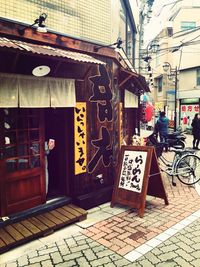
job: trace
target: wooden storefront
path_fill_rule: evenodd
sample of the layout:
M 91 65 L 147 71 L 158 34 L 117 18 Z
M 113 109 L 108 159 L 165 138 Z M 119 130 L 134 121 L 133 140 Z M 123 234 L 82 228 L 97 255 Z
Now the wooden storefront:
M 121 143 L 125 133 L 134 134 L 139 125 L 138 108 L 124 109 L 124 88 L 138 95 L 149 89 L 138 74 L 128 71 L 117 53 L 112 48 L 105 48 L 96 53 L 93 44 L 54 34 L 34 35 L 30 28 L 22 39 L 17 32 L 17 25 L 9 22 L 0 22 L 0 31 L 2 35 L 0 39 L 0 58 L 1 62 L 0 71 L 0 96 L 5 96 L 4 103 L 0 102 L 0 216 L 7 216 L 46 203 L 48 198 L 69 197 L 74 204 L 86 209 L 93 207 L 111 200 L 113 186 L 116 175 L 116 170 Z M 44 142 L 50 138 L 56 139 L 56 144 L 55 148 L 48 157 L 49 179 L 49 190 L 47 196 L 45 190 L 45 163 Z M 50 67 L 50 73 L 43 78 L 33 77 L 32 70 L 41 64 Z M 74 80 L 74 89 L 75 103 L 67 105 L 69 96 L 64 93 L 68 80 Z M 9 90 L 10 94 L 5 94 L 5 88 Z M 35 154 L 34 148 L 38 148 Z M 11 81 L 8 85 L 7 80 Z M 66 97 L 66 101 L 62 100 Z

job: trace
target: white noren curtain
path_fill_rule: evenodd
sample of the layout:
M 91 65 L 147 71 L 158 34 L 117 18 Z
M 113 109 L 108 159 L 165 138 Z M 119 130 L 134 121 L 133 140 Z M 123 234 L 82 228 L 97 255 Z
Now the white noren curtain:
M 18 107 L 18 86 L 17 79 L 15 76 L 11 75 L 11 77 L 9 76 L 1 76 L 0 74 L 0 108 L 11 108 Z
M 50 93 L 51 103 L 51 107 L 75 107 L 76 103 L 75 92 L 75 81 L 71 79 L 65 80 L 54 79 L 49 83 L 50 87 Z
M 75 84 L 75 80 L 71 79 L 52 78 L 36 77 L 21 75 L 0 74 L 0 107 L 11 107 L 34 108 L 61 107 L 76 107 Z
M 48 80 L 36 79 L 31 79 L 27 77 L 28 78 L 19 79 L 19 106 L 23 108 L 51 107 L 50 106 L 50 97 L 48 85 Z

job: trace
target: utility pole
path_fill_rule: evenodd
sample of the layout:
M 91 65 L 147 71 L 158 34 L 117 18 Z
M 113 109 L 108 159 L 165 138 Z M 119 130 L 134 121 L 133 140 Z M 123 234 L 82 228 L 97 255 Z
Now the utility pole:
M 141 0 L 140 10 L 139 17 L 139 55 L 139 63 L 138 65 L 139 69 L 138 71 L 140 75 L 143 63 L 143 58 L 142 47 L 144 39 L 144 28 L 145 22 L 149 22 L 151 15 L 152 7 L 154 0 Z M 138 133 L 140 136 L 140 125 L 139 112 L 139 108 L 138 110 L 138 116 L 137 123 Z M 141 94 L 139 94 L 138 99 L 138 108 L 140 105 L 140 100 Z
M 175 95 L 174 102 L 174 131 L 176 131 L 177 127 L 177 99 L 178 83 L 178 70 L 176 65 L 175 69 L 172 69 L 171 64 L 168 62 L 164 62 L 163 69 L 165 72 L 169 72 L 168 73 L 167 75 L 169 80 L 172 80 L 174 76 L 175 81 L 174 79 L 174 81 L 175 85 L 174 83 L 174 91 Z

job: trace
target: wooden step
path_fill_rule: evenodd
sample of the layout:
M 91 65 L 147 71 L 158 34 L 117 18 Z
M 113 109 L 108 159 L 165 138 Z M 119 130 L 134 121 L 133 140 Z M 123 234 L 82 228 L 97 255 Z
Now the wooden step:
M 12 223 L 8 225 L 4 226 L 0 228 L 0 254 L 12 248 L 25 243 L 29 241 L 48 234 L 53 232 L 56 230 L 61 228 L 74 222 L 81 221 L 87 218 L 87 211 L 83 210 L 83 209 L 72 204 L 68 204 L 50 211 L 41 213 L 31 217 L 24 218 L 16 223 Z

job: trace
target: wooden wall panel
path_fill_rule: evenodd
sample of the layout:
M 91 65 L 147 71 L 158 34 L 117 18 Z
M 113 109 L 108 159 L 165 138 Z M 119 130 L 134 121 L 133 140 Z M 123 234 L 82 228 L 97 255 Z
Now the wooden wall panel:
M 40 175 L 36 175 L 38 176 L 28 177 L 26 177 L 26 178 L 22 180 L 23 179 L 16 180 L 9 183 L 9 181 L 7 181 L 6 186 L 6 193 L 8 201 L 8 205 L 12 205 L 14 203 L 18 202 L 22 202 L 27 199 L 36 197 L 37 196 L 41 195 L 41 182 L 40 184 L 41 179 Z

